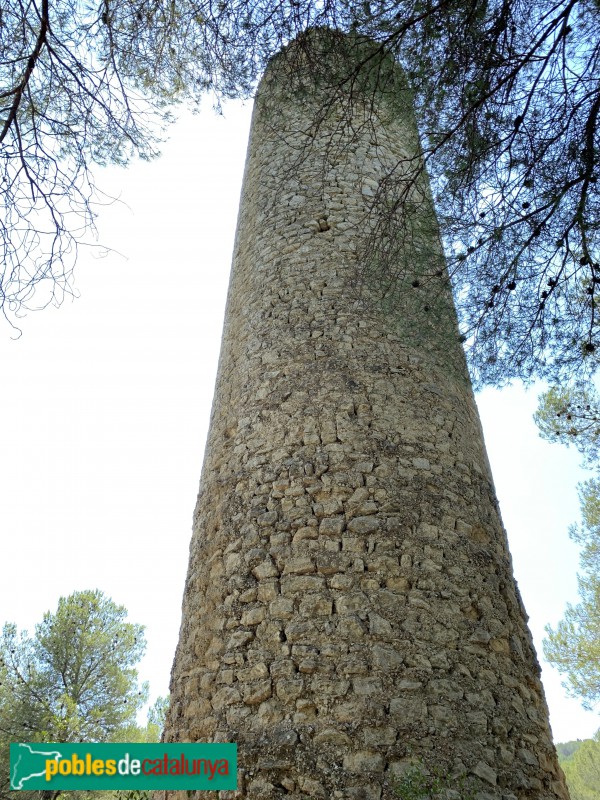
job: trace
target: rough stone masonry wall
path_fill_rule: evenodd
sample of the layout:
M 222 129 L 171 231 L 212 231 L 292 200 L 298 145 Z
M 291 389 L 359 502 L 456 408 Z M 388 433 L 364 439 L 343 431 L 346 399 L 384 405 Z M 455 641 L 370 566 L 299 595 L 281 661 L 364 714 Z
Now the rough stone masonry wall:
M 413 117 L 388 119 L 382 99 L 375 128 L 364 127 L 344 148 L 324 145 L 341 115 L 334 109 L 327 123 L 310 132 L 310 100 L 267 103 L 271 85 L 264 82 L 256 106 L 248 154 L 217 386 L 192 540 L 180 639 L 173 671 L 166 741 L 233 741 L 239 744 L 239 792 L 202 793 L 203 797 L 365 799 L 394 798 L 393 784 L 411 762 L 443 770 L 452 789 L 464 775 L 479 799 L 536 800 L 567 797 L 553 747 L 538 666 L 513 572 L 450 302 L 441 302 L 434 324 L 424 324 L 419 291 L 403 319 L 363 308 L 353 289 L 357 235 L 381 178 L 416 146 Z M 407 346 L 403 331 L 419 325 L 422 347 Z M 309 140 L 313 144 L 306 158 L 296 158 Z

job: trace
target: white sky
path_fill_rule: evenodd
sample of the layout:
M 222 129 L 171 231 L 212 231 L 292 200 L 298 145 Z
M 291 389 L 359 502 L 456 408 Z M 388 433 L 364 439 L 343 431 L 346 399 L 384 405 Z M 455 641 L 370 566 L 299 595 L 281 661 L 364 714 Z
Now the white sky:
M 139 672 L 150 683 L 152 698 L 166 692 L 177 639 L 191 525 L 210 411 L 250 115 L 250 106 L 229 104 L 222 119 L 207 108 L 200 116 L 182 118 L 173 128 L 160 160 L 96 173 L 99 186 L 124 201 L 105 208 L 99 218 L 100 241 L 116 250 L 101 260 L 83 252 L 76 274 L 81 299 L 26 317 L 21 338 L 13 342 L 8 328 L 0 328 L 1 393 L 0 398 L 0 527 L 3 580 L 0 584 L 0 622 L 11 621 L 31 631 L 46 610 L 55 610 L 58 598 L 77 590 L 98 588 L 128 609 L 132 621 L 146 624 L 148 648 Z M 576 452 L 542 442 L 532 421 L 538 390 L 526 393 L 518 386 L 501 392 L 486 390 L 478 399 L 492 468 L 515 567 L 540 659 L 544 625 L 560 620 L 566 602 L 577 602 L 578 548 L 567 538 L 568 525 L 578 518 L 576 483 L 584 477 Z M 557 672 L 543 664 L 543 674 L 556 742 L 589 737 L 600 725 L 599 715 L 583 711 L 577 700 L 567 700 Z

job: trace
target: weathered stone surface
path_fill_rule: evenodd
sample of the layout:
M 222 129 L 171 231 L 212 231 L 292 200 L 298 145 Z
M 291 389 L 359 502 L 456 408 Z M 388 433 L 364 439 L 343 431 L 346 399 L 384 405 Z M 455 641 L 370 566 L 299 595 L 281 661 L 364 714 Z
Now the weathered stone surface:
M 418 151 L 416 128 L 400 71 L 388 75 L 403 99 L 361 93 L 357 83 L 350 103 L 335 101 L 317 127 L 310 122 L 327 86 L 307 87 L 300 102 L 289 94 L 289 75 L 280 75 L 281 57 L 273 62 L 259 90 L 248 154 L 214 406 L 194 524 L 180 638 L 173 671 L 166 741 L 229 740 L 239 744 L 240 789 L 230 797 L 276 799 L 393 800 L 393 782 L 412 762 L 466 780 L 481 800 L 567 800 L 552 745 L 536 659 L 514 578 L 462 351 L 428 189 L 424 182 L 410 188 L 407 198 L 422 215 L 423 232 L 389 267 L 407 283 L 394 309 L 380 303 L 387 276 L 368 273 L 362 236 L 386 218 L 366 213 L 379 198 L 393 207 L 385 192 L 390 171 L 400 175 Z M 352 125 L 340 124 L 345 107 L 353 116 Z
M 472 773 L 486 781 L 488 784 L 496 785 L 497 781 L 497 774 L 489 765 L 482 761 L 479 761 L 473 769 Z
M 255 684 L 251 684 L 244 688 L 244 703 L 251 705 L 257 705 L 271 696 L 272 688 L 270 679 Z
M 349 747 L 352 743 L 350 736 L 336 728 L 328 728 L 319 732 L 314 738 L 314 743 L 317 745 L 323 745 L 332 744 L 341 747 Z
M 390 716 L 397 727 L 404 727 L 409 724 L 426 720 L 427 716 L 427 707 L 424 701 L 417 697 L 411 696 L 404 697 L 393 697 L 390 701 Z
M 361 516 L 353 518 L 349 523 L 347 527 L 350 532 L 362 535 L 365 535 L 373 533 L 379 529 L 381 522 L 376 516 Z
M 380 772 L 383 768 L 383 760 L 381 754 L 370 750 L 366 750 L 348 754 L 344 757 L 343 764 L 344 768 L 351 772 L 364 774 L 370 772 Z
M 319 528 L 319 534 L 327 536 L 340 536 L 345 526 L 345 520 L 343 516 L 337 516 L 339 517 L 334 517 L 322 519 Z

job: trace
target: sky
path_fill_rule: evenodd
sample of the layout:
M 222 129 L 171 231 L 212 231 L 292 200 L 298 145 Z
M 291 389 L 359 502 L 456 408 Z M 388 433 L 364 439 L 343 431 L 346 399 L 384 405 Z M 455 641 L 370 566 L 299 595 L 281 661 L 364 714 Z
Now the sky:
M 0 421 L 0 529 L 1 543 L 0 622 L 9 621 L 31 632 L 47 610 L 55 610 L 59 598 L 78 590 L 98 588 L 128 609 L 130 621 L 146 625 L 147 652 L 140 666 L 140 677 L 150 682 L 151 700 L 166 693 L 178 635 L 191 528 L 212 399 L 251 109 L 250 104 L 229 103 L 220 117 L 207 107 L 197 115 L 184 114 L 172 128 L 161 158 L 151 163 L 138 162 L 125 169 L 97 169 L 96 183 L 119 201 L 102 208 L 98 221 L 99 239 L 106 250 L 82 252 L 75 274 L 79 298 L 24 317 L 20 339 L 7 327 L 0 327 Z M 526 391 L 518 385 L 500 391 L 485 389 L 477 398 L 503 519 L 508 532 L 515 571 L 541 661 L 544 626 L 558 623 L 567 602 L 577 603 L 578 548 L 567 538 L 568 526 L 579 518 L 576 484 L 586 477 L 576 451 L 540 440 L 532 418 L 542 386 Z M 598 714 L 583 711 L 578 700 L 566 698 L 559 674 L 542 661 L 544 680 L 555 742 L 590 737 L 600 726 Z

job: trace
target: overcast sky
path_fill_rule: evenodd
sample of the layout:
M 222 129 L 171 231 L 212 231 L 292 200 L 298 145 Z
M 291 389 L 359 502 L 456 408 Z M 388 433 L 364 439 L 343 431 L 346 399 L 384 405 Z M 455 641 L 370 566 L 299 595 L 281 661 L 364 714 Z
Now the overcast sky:
M 131 620 L 147 625 L 148 650 L 139 672 L 150 682 L 152 698 L 166 693 L 178 632 L 193 508 L 196 497 L 212 397 L 249 122 L 250 108 L 229 104 L 223 119 L 208 109 L 198 116 L 183 118 L 174 126 L 160 161 L 132 165 L 128 170 L 98 170 L 97 183 L 122 201 L 103 209 L 99 221 L 100 240 L 114 249 L 103 258 L 83 252 L 76 272 L 80 299 L 26 317 L 20 339 L 12 340 L 10 328 L 0 328 L 1 395 L 0 498 L 3 579 L 0 585 L 0 621 L 12 621 L 31 631 L 46 610 L 55 610 L 58 598 L 77 590 L 98 588 L 128 608 Z M 545 624 L 558 622 L 567 602 L 577 602 L 578 548 L 567 537 L 568 526 L 578 518 L 576 483 L 584 477 L 576 452 L 541 441 L 532 420 L 539 388 L 526 393 L 518 386 L 501 392 L 486 390 L 477 398 L 515 569 L 540 658 Z M 543 674 L 556 742 L 588 737 L 600 726 L 599 715 L 583 711 L 577 700 L 567 700 L 558 674 L 543 664 Z

